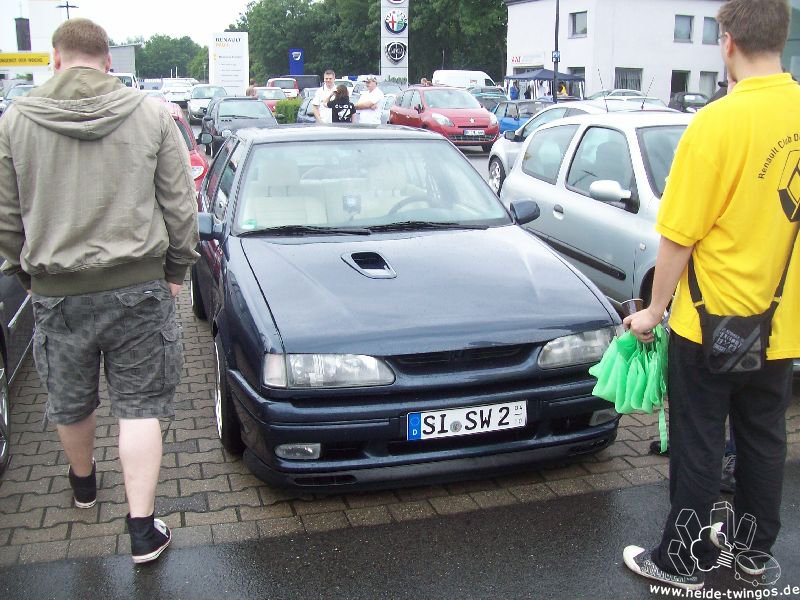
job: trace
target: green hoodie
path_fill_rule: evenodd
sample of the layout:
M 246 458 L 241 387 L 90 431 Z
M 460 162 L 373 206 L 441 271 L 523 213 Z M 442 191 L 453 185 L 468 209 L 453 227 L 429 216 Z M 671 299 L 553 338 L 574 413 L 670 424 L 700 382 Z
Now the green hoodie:
M 188 268 L 196 259 L 197 230 L 195 190 L 185 144 L 165 105 L 121 84 L 117 78 L 90 68 L 78 67 L 64 70 L 25 97 L 17 99 L 0 120 L 0 254 L 5 260 L 2 269 L 6 274 L 17 274 L 27 288 L 45 296 L 62 296 L 110 290 L 158 278 L 181 284 Z

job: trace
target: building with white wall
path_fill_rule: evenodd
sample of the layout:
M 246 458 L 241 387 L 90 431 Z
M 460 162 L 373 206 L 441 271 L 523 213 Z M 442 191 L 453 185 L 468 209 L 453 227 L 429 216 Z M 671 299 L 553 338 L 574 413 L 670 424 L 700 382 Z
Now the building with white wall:
M 724 79 L 725 73 L 718 40 L 718 27 L 715 17 L 724 0 L 560 0 L 559 71 L 585 76 L 586 94 L 615 87 L 636 89 L 667 102 L 673 93 L 680 91 L 699 91 L 710 95 L 717 89 L 717 80 Z M 508 41 L 507 76 L 543 67 L 553 69 L 552 57 L 555 41 L 556 0 L 505 0 L 508 7 Z
M 64 2 L 57 0 L 0 0 L 0 53 L 14 53 L 18 51 L 15 24 L 16 17 L 21 17 L 29 19 L 29 25 L 31 45 L 31 52 L 52 54 L 52 46 L 51 41 L 53 33 L 66 17 L 65 9 L 61 6 Z M 52 62 L 44 66 L 30 67 L 23 66 L 0 68 L 0 78 L 9 79 L 23 75 L 32 75 L 34 84 L 41 84 L 53 75 Z

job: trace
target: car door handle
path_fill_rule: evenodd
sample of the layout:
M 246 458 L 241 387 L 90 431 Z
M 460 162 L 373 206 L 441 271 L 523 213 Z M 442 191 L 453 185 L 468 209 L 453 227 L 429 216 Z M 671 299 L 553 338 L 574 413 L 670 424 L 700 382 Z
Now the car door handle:
M 563 216 L 564 215 L 564 211 L 563 206 L 556 204 L 553 208 L 553 212 L 557 215 Z

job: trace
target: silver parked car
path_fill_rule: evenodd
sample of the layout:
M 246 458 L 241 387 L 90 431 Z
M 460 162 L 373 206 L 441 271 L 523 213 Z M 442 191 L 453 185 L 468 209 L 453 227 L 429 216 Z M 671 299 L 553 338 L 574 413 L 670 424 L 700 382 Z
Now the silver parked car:
M 589 113 L 595 114 L 606 112 L 606 108 L 594 102 L 583 101 L 553 104 L 539 111 L 515 131 L 507 131 L 494 142 L 490 152 L 489 167 L 489 184 L 498 195 L 502 188 L 504 180 L 511 169 L 526 139 L 535 131 L 543 125 L 563 117 Z
M 228 95 L 224 87 L 218 86 L 201 84 L 193 86 L 189 93 L 188 106 L 188 118 L 191 123 L 200 121 L 206 114 L 210 100 L 214 98 L 223 97 Z
M 526 140 L 520 157 L 505 182 L 501 195 L 502 202 L 507 206 L 524 198 L 536 200 L 542 215 L 527 226 L 590 278 L 617 307 L 624 300 L 639 296 L 649 303 L 654 266 L 660 237 L 653 226 L 678 141 L 693 115 L 671 111 L 637 111 L 586 115 L 562 119 L 542 127 Z

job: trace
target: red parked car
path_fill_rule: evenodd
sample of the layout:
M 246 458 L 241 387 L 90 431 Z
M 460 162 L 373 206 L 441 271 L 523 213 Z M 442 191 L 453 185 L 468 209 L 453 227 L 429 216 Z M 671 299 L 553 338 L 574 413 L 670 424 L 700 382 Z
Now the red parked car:
M 255 87 L 256 97 L 264 101 L 264 102 L 273 113 L 275 112 L 275 107 L 278 101 L 288 99 L 283 89 L 279 87 Z
M 446 86 L 409 87 L 390 109 L 388 123 L 398 125 L 403 125 L 431 130 L 441 134 L 458 146 L 481 146 L 487 153 L 498 136 L 499 130 L 497 117 L 481 106 L 475 98 L 465 90 Z
M 209 168 L 208 161 L 205 156 L 199 149 L 194 138 L 192 130 L 184 115 L 183 109 L 175 103 L 168 102 L 167 106 L 183 137 L 189 153 L 192 175 L 195 183 L 196 191 L 199 191 L 202 180 Z

